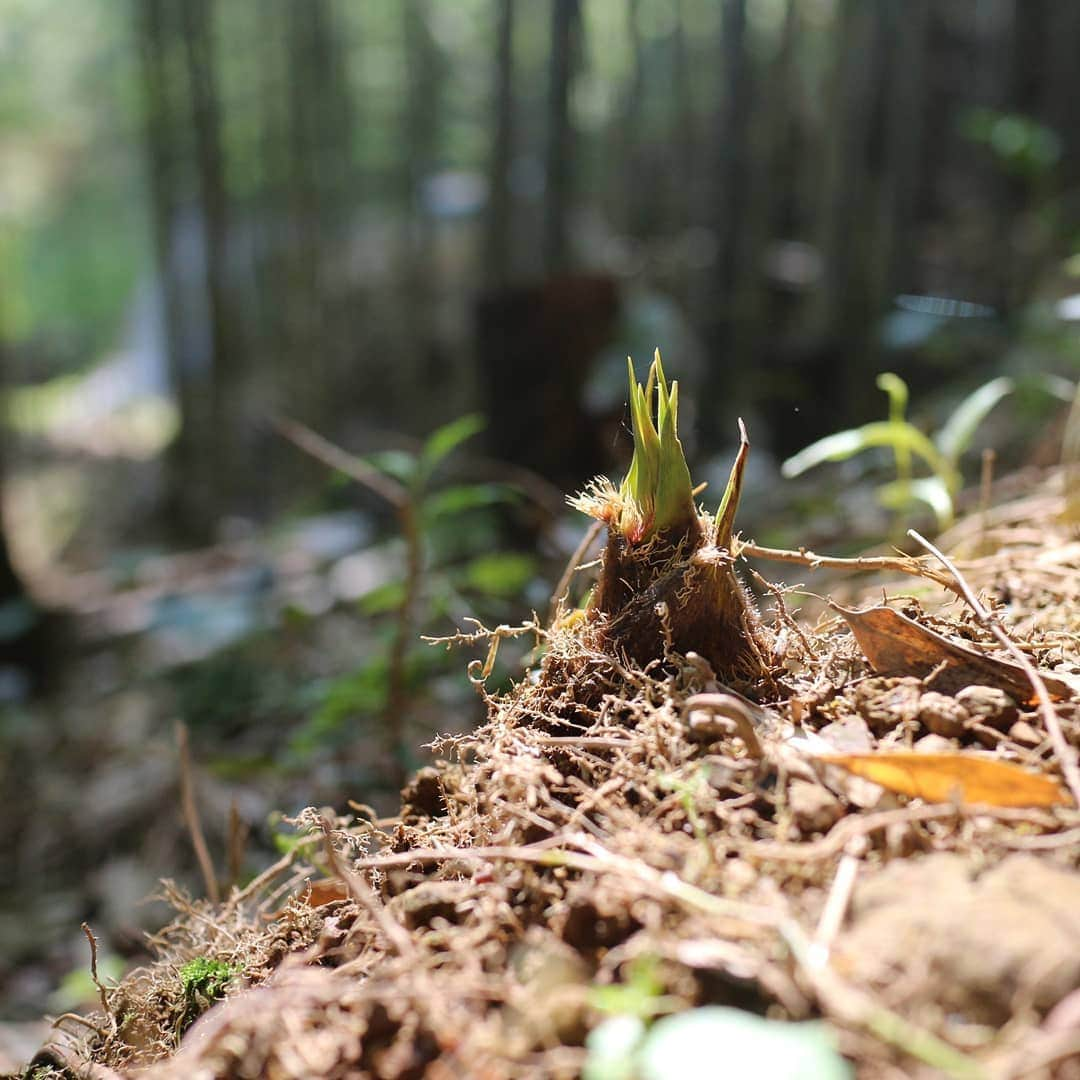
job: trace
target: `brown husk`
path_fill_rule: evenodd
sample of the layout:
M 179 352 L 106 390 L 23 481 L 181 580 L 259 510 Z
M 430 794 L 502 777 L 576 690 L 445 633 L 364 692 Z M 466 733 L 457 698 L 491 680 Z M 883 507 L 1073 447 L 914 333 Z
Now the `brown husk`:
M 634 546 L 614 531 L 609 535 L 593 608 L 605 622 L 602 638 L 606 647 L 624 654 L 642 666 L 677 653 L 695 652 L 709 663 L 721 681 L 733 685 L 754 684 L 763 673 L 767 645 L 763 628 L 746 590 L 734 570 L 731 553 L 703 540 L 713 525 L 708 519 L 704 529 L 699 522 L 675 541 L 662 534 L 649 544 Z

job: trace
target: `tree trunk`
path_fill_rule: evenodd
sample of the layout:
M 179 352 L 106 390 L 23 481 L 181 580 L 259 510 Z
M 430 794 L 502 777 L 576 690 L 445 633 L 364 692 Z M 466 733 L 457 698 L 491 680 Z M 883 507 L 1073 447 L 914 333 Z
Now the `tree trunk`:
M 218 515 L 225 509 L 234 489 L 239 420 L 235 388 L 242 361 L 231 321 L 228 273 L 229 215 L 220 127 L 212 0 L 181 0 L 191 117 L 196 143 L 196 162 L 204 247 L 204 274 L 210 341 L 208 422 L 203 432 L 200 459 L 206 466 L 194 480 L 208 496 L 204 512 L 194 526 L 204 539 L 211 538 Z
M 723 94 L 716 145 L 718 152 L 718 286 L 722 305 L 728 305 L 726 323 L 730 322 L 732 295 L 737 276 L 740 253 L 740 228 L 745 197 L 744 184 L 748 146 L 748 112 L 750 100 L 750 68 L 746 45 L 746 0 L 724 0 L 720 54 L 723 88 Z
M 489 201 L 486 225 L 485 280 L 490 288 L 506 287 L 512 274 L 512 217 L 509 178 L 514 139 L 514 85 L 513 52 L 514 0 L 498 0 L 495 76 L 493 86 L 494 135 L 489 166 Z
M 569 107 L 570 90 L 577 61 L 580 30 L 580 0 L 552 0 L 551 58 L 549 87 L 544 228 L 544 263 L 547 274 L 553 276 L 568 269 L 572 262 L 569 239 L 569 212 L 573 189 L 574 132 Z

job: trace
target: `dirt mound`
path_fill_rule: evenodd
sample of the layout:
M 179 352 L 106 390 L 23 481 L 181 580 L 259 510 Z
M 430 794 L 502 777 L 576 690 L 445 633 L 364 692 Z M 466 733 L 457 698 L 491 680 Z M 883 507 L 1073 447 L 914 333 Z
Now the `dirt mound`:
M 172 894 L 178 917 L 154 942 L 160 960 L 106 992 L 102 1015 L 62 1021 L 70 1045 L 38 1054 L 36 1076 L 223 1078 L 577 1076 L 586 1061 L 585 1038 L 611 1006 L 604 988 L 633 988 L 647 966 L 653 1015 L 714 1003 L 777 1018 L 824 1017 L 861 1075 L 1080 1077 L 1080 817 L 1074 805 L 913 798 L 816 759 L 812 748 L 842 755 L 913 751 L 1025 767 L 1029 775 L 1062 776 L 1061 745 L 1074 759 L 1080 731 L 1075 705 L 933 681 L 940 675 L 874 670 L 843 619 L 827 611 L 812 628 L 791 618 L 779 589 L 762 622 L 772 625 L 773 652 L 752 704 L 721 683 L 701 656 L 674 653 L 640 666 L 589 645 L 573 618 L 548 631 L 529 625 L 546 649 L 544 665 L 506 696 L 488 698 L 489 720 L 482 730 L 441 743 L 442 763 L 412 779 L 396 820 L 377 820 L 363 808 L 333 820 L 312 810 L 300 816 L 297 850 L 219 907 Z M 1058 520 L 1061 500 L 1050 480 L 1040 503 L 1038 540 L 1032 540 L 1030 506 L 977 533 L 986 555 L 961 567 L 1032 663 L 1066 681 L 1080 668 L 1073 608 L 1080 579 L 1080 552 Z M 1007 659 L 989 629 L 936 585 L 914 581 L 923 598 L 897 601 L 908 617 L 993 662 Z M 1062 737 L 1055 743 L 1046 728 L 1048 707 Z M 580 681 L 545 677 L 553 666 Z M 470 669 L 482 694 L 483 664 Z M 496 646 L 501 630 L 477 635 Z

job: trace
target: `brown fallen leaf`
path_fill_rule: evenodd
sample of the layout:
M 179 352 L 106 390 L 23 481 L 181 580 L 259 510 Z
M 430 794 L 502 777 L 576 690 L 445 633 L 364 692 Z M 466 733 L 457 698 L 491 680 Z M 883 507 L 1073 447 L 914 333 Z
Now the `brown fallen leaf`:
M 815 760 L 838 766 L 853 774 L 873 782 L 893 792 L 923 799 L 928 802 L 949 802 L 955 799 L 968 803 L 979 803 L 999 807 L 1048 807 L 1073 804 L 1064 787 L 1050 777 L 1030 772 L 1014 764 L 984 757 L 960 753 L 926 753 L 898 751 L 844 755 L 818 755 Z
M 880 605 L 860 610 L 848 609 L 832 602 L 831 606 L 848 622 L 860 647 L 876 672 L 884 674 L 910 674 L 924 677 L 943 664 L 957 688 L 968 685 L 984 685 L 999 688 L 1021 702 L 1030 702 L 1033 697 L 1032 685 L 1022 667 L 1013 662 L 987 656 L 947 638 L 890 608 Z M 1067 700 L 1073 696 L 1070 686 L 1062 680 L 1040 672 L 1049 693 L 1058 700 Z

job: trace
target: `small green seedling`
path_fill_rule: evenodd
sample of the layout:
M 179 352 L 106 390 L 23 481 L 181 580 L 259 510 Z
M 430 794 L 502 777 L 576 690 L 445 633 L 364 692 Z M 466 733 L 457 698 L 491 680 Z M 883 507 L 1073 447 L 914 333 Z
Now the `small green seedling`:
M 907 384 L 897 375 L 887 372 L 878 376 L 877 384 L 889 397 L 889 418 L 884 421 L 877 421 L 829 435 L 806 447 L 783 463 L 782 474 L 791 479 L 813 467 L 829 461 L 842 461 L 875 447 L 892 448 L 897 479 L 878 488 L 878 497 L 884 506 L 902 513 L 909 511 L 914 503 L 922 502 L 931 508 L 941 529 L 947 527 L 955 516 L 955 499 L 962 486 L 960 460 L 985 418 L 1000 401 L 1018 388 L 1017 380 L 1000 376 L 978 388 L 960 402 L 939 430 L 930 438 L 905 418 L 909 395 Z M 1051 376 L 1039 376 L 1032 384 L 1054 396 L 1072 400 L 1073 390 L 1066 380 Z M 913 463 L 918 458 L 931 475 L 915 477 Z
M 504 482 L 446 483 L 441 471 L 449 458 L 484 427 L 483 417 L 468 414 L 437 429 L 415 451 L 389 450 L 357 458 L 328 444 L 292 421 L 281 424 L 286 436 L 337 470 L 340 478 L 354 480 L 374 492 L 395 510 L 404 547 L 402 574 L 380 583 L 358 600 L 359 613 L 385 625 L 382 645 L 371 651 L 360 668 L 327 681 L 319 690 L 320 700 L 307 723 L 294 734 L 289 747 L 299 759 L 340 738 L 350 737 L 349 720 L 380 718 L 388 756 L 399 772 L 389 780 L 397 785 L 415 763 L 406 721 L 416 688 L 426 682 L 444 661 L 438 654 L 414 646 L 420 626 L 453 611 L 475 609 L 477 600 L 498 610 L 517 597 L 536 575 L 537 562 L 530 554 L 487 551 L 492 533 L 482 513 L 518 502 L 522 492 Z

